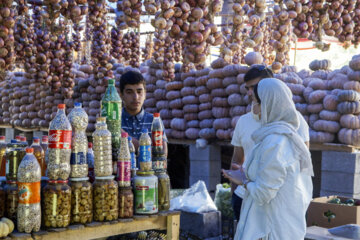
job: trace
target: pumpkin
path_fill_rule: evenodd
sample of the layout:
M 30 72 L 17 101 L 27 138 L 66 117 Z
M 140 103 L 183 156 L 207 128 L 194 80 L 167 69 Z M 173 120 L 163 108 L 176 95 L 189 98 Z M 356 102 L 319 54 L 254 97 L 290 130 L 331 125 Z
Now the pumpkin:
M 208 77 L 209 79 L 214 78 L 218 78 L 222 79 L 224 78 L 222 69 L 214 69 L 210 71 Z
M 237 84 L 241 85 L 242 84 L 244 83 L 244 78 L 245 74 L 241 73 L 242 74 L 238 74 L 236 78 L 237 82 Z
M 223 74 L 224 78 L 232 76 L 236 76 L 235 77 L 242 71 L 244 70 L 241 70 L 242 66 L 237 64 L 231 64 L 233 65 L 228 65 L 223 68 Z
M 214 97 L 227 97 L 227 95 L 224 89 L 220 88 L 219 89 L 215 89 L 211 90 L 211 96 Z
M 308 100 L 309 103 L 312 104 L 318 103 L 322 102 L 324 98 L 327 94 L 328 93 L 324 90 L 317 90 L 310 93 Z
M 200 121 L 199 125 L 201 129 L 206 128 L 212 128 L 213 124 L 213 121 L 215 120 L 211 119 L 205 119 L 201 121 Z
M 156 100 L 159 100 L 166 99 L 166 90 L 164 89 L 156 89 L 154 92 L 154 96 Z
M 349 80 L 358 81 L 360 81 L 360 71 L 354 71 L 352 70 L 348 72 L 347 76 Z
M 218 118 L 220 119 L 215 119 L 213 123 L 213 127 L 215 130 L 220 129 L 227 129 L 231 127 L 231 118 Z
M 343 85 L 347 82 L 349 81 L 348 76 L 344 74 L 339 73 L 337 74 L 331 79 L 330 84 L 331 88 L 334 89 L 343 89 Z
M 342 72 L 338 69 L 334 70 L 328 73 L 327 80 L 330 80 L 335 77 L 336 73 L 337 74 Z
M 183 109 L 184 113 L 197 113 L 199 112 L 199 108 L 197 104 L 189 104 L 185 105 Z
M 187 121 L 198 120 L 198 113 L 184 113 L 184 119 Z
M 172 116 L 176 118 L 183 118 L 184 114 L 184 111 L 180 109 L 172 109 L 171 112 Z
M 319 104 L 309 104 L 307 107 L 307 111 L 310 113 L 318 113 L 322 111 L 323 109 L 324 108 L 322 103 L 317 103 Z
M 199 101 L 200 103 L 204 103 L 211 102 L 212 100 L 212 96 L 209 94 L 203 94 L 199 96 Z
M 314 123 L 313 128 L 314 130 L 319 131 L 325 132 L 336 133 L 340 130 L 340 125 L 339 123 L 335 121 L 319 120 Z
M 247 91 L 245 83 L 244 83 L 240 85 L 240 94 L 245 95 L 247 95 Z
M 199 133 L 200 138 L 207 139 L 211 139 L 216 137 L 216 133 L 215 129 L 211 128 L 204 128 L 206 129 L 201 129 Z
M 2 219 L 1 217 L 1 222 L 6 223 L 8 225 L 9 229 L 9 233 L 7 235 L 13 232 L 14 228 L 14 224 L 13 221 L 5 217 L 3 217 Z
M 313 130 L 314 123 L 319 120 L 319 115 L 317 114 L 311 114 L 309 117 L 309 123 L 308 121 L 310 128 L 312 128 Z
M 207 76 L 211 70 L 211 68 L 206 68 L 199 70 L 195 72 L 195 76 L 198 77 Z
M 244 60 L 246 64 L 250 66 L 254 64 L 261 64 L 263 63 L 263 59 L 262 55 L 258 52 L 250 52 L 246 54 Z
M 316 78 L 323 79 L 321 80 L 326 80 L 327 78 L 328 72 L 330 71 L 322 70 L 318 70 L 314 72 L 311 75 L 311 77 Z
M 174 118 L 173 120 L 172 118 L 171 124 L 171 128 L 175 130 L 185 131 L 186 129 L 186 121 L 184 119 L 178 118 Z
M 153 92 L 157 89 L 156 85 L 152 84 L 147 84 L 146 87 L 146 91 L 151 92 Z
M 161 109 L 159 112 L 162 119 L 171 119 L 172 117 L 171 110 L 167 109 Z
M 195 89 L 197 88 L 193 87 L 187 87 L 189 86 L 182 88 L 180 92 L 183 97 L 191 95 L 195 95 Z
M 340 70 L 341 73 L 346 75 L 351 71 L 352 71 L 350 67 L 348 65 L 344 65 L 346 66 L 343 66 Z
M 186 138 L 185 131 L 180 131 L 172 129 L 171 134 L 172 137 L 178 139 L 184 139 Z
M 296 103 L 295 106 L 298 111 L 303 115 L 308 115 L 307 106 L 309 106 L 305 103 Z
M 324 120 L 333 121 L 339 121 L 341 116 L 341 114 L 339 112 L 335 111 L 322 110 L 319 114 L 320 118 Z
M 294 103 L 305 103 L 305 99 L 301 96 L 295 95 L 294 94 L 292 98 Z
M 200 111 L 198 114 L 198 119 L 200 120 L 209 119 L 213 118 L 212 111 L 210 110 L 206 110 L 204 111 Z
M 212 104 L 210 103 L 201 103 L 199 106 L 199 111 L 207 110 L 211 110 L 212 106 Z
M 226 94 L 229 95 L 233 94 L 234 93 L 239 93 L 240 91 L 239 85 L 237 84 L 232 84 L 228 86 L 227 86 L 225 90 Z
M 338 93 L 338 101 L 340 102 L 351 101 L 349 102 L 355 101 L 359 101 L 360 99 L 360 94 L 355 91 L 351 90 L 343 90 Z
M 360 117 L 359 115 L 347 114 L 346 115 L 342 115 L 340 119 L 340 124 L 343 128 L 354 129 L 360 129 Z
M 353 90 L 359 92 L 360 92 L 360 78 L 359 81 L 349 81 L 344 84 L 343 87 L 346 90 Z M 360 71 L 359 72 L 360 74 Z
M 223 87 L 222 80 L 219 78 L 210 78 L 207 82 L 206 84 L 207 88 L 211 90 L 214 89 L 221 88 Z
M 335 135 L 327 132 L 318 132 L 311 130 L 310 130 L 309 135 L 310 137 L 310 141 L 314 143 L 329 143 L 334 141 L 335 137 Z
M 301 79 L 305 79 L 309 77 L 310 77 L 311 73 L 311 71 L 304 69 L 297 73 L 298 75 Z
M 304 99 L 307 101 L 305 102 L 309 102 L 309 100 L 310 94 L 315 90 L 311 89 L 313 88 L 307 87 L 303 90 L 303 93 L 302 93 L 304 97 Z
M 216 118 L 224 118 L 229 116 L 229 109 L 227 108 L 217 107 L 213 107 L 212 110 L 212 115 Z
M 243 97 L 239 94 L 238 93 L 234 93 L 229 96 L 227 100 L 229 105 L 232 106 L 244 105 Z
M 198 96 L 202 95 L 203 94 L 210 93 L 210 91 L 207 87 L 203 86 L 200 86 L 196 88 L 195 91 L 195 95 Z
M 309 87 L 315 90 L 326 90 L 326 86 L 323 80 L 318 78 L 314 78 L 309 82 L 310 83 L 306 86 Z
M 229 113 L 231 117 L 240 116 L 246 113 L 246 107 L 244 106 L 236 106 L 231 108 L 230 107 L 230 111 Z
M 352 70 L 356 71 L 360 71 L 360 57 L 356 57 L 358 58 L 354 58 L 349 62 L 349 66 Z
M 343 128 L 339 131 L 338 136 L 338 138 L 340 142 L 348 145 L 359 146 L 360 146 L 360 129 L 351 129 Z
M 208 76 L 206 75 L 207 76 L 202 76 L 197 78 L 195 81 L 195 85 L 198 86 L 205 86 L 208 80 Z
M 157 80 L 156 83 L 156 88 L 166 89 L 165 88 L 165 87 L 167 83 L 167 81 L 163 80 Z
M 143 104 L 145 108 L 150 108 L 156 105 L 156 99 L 154 98 L 149 98 L 151 99 L 147 99 L 143 102 L 145 103 Z M 94 114 L 89 114 L 92 115 Z
M 216 132 L 216 137 L 221 140 L 227 140 L 231 138 L 231 130 L 227 130 L 219 129 Z
M 341 113 L 342 114 L 359 114 L 360 112 L 360 102 L 340 102 L 337 107 L 337 111 Z
M 195 82 L 196 78 L 194 77 L 189 77 L 185 79 L 183 83 L 184 83 L 184 86 L 194 86 L 195 84 Z
M 192 71 L 186 72 L 181 73 L 181 80 L 183 81 L 188 78 L 191 77 L 195 76 L 196 71 L 194 70 L 190 70 Z
M 189 139 L 197 139 L 199 136 L 200 129 L 196 128 L 188 128 L 185 132 L 185 136 Z
M 167 129 L 171 128 L 171 119 L 162 119 L 163 123 L 165 129 Z
M 156 104 L 156 106 L 159 110 L 163 109 L 167 109 L 171 106 L 169 106 L 169 101 L 161 100 L 162 101 L 158 101 Z
M 322 69 L 324 70 L 328 70 L 331 66 L 331 64 L 330 60 L 326 59 L 322 60 L 314 60 L 309 64 L 309 68 L 314 71 Z
M 296 66 L 292 66 L 286 65 L 282 67 L 281 71 L 284 72 L 297 72 L 297 67 Z
M 181 97 L 181 95 L 180 91 L 170 91 L 166 93 L 166 99 L 168 100 L 172 100 L 177 99 Z
M 198 104 L 199 102 L 199 98 L 196 96 L 192 95 L 190 96 L 186 96 L 182 98 L 182 102 L 184 105 L 191 104 Z
M 331 111 L 336 111 L 337 109 L 338 101 L 338 97 L 336 95 L 330 94 L 332 95 L 326 95 L 323 100 L 324 109 Z
M 4 222 L 1 221 L 0 224 L 0 237 L 4 237 L 8 235 L 10 233 L 10 229 L 8 225 Z
M 232 118 L 231 123 L 231 127 L 235 129 L 237 123 L 240 117 L 241 116 L 236 116 Z
M 227 98 L 224 98 L 216 97 L 214 98 L 213 98 L 212 102 L 212 106 L 215 107 L 229 107 L 228 101 Z
M 169 102 L 169 107 L 172 109 L 179 109 L 183 107 L 182 99 L 176 99 Z
M 216 69 L 222 68 L 221 69 L 227 65 L 229 64 L 222 58 L 218 58 L 211 63 L 211 68 Z

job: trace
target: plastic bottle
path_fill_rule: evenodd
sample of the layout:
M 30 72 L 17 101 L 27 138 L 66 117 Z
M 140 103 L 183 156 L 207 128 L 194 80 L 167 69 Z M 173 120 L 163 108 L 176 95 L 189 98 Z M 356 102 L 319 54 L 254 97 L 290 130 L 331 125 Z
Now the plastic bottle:
M 122 103 L 121 99 L 115 87 L 115 79 L 108 79 L 108 86 L 104 95 L 101 101 L 101 116 L 106 118 L 106 122 L 108 129 L 111 133 L 112 147 L 112 155 L 113 161 L 116 161 L 120 147 L 121 127 L 121 123 Z
M 33 142 L 31 146 L 34 150 L 34 156 L 36 157 L 41 168 L 42 176 L 45 176 L 45 154 L 43 149 L 40 145 L 40 139 L 36 137 L 34 137 L 33 140 Z
M 117 172 L 117 179 L 119 187 L 130 187 L 131 185 L 131 157 L 129 149 L 128 136 L 129 135 L 125 132 L 121 134 L 121 139 L 120 150 L 117 163 L 118 163 Z
M 130 154 L 131 160 L 131 169 L 133 170 L 137 169 L 136 157 L 134 143 L 133 145 L 132 138 L 131 136 L 128 136 L 128 141 Z
M 150 171 L 152 170 L 151 151 L 151 142 L 152 142 L 147 129 L 142 129 L 142 133 L 139 140 L 139 160 L 140 170 L 143 171 Z
M 58 104 L 58 111 L 54 119 L 50 122 L 49 133 L 48 157 L 47 174 L 50 180 L 68 180 L 70 173 L 70 166 L 71 148 L 72 128 L 70 123 L 65 113 L 65 104 Z
M 17 214 L 17 227 L 19 232 L 24 232 L 29 233 L 33 231 L 39 231 L 41 224 L 41 216 L 40 195 L 40 191 L 41 171 L 40 166 L 36 158 L 33 154 L 34 151 L 33 148 L 26 148 L 26 156 L 22 160 L 19 167 L 17 176 L 18 182 L 18 188 L 19 194 Z
M 0 169 L 0 176 L 5 176 L 6 162 L 6 149 L 7 145 L 5 141 L 5 136 L 0 136 Z
M 70 123 L 72 127 L 72 145 L 71 143 L 72 150 L 70 162 L 71 166 L 71 171 L 70 178 L 82 178 L 88 176 L 88 167 L 86 159 L 86 156 L 88 148 L 88 143 L 86 133 L 86 129 L 88 125 L 88 116 L 82 107 L 81 103 L 74 103 L 74 109 L 69 113 L 68 118 Z
M 26 137 L 22 136 L 20 138 L 21 143 L 24 148 L 28 147 L 28 143 Z
M 44 135 L 46 136 L 42 136 L 42 139 L 41 144 L 40 144 L 44 151 L 45 153 L 48 147 L 48 136 Z
M 88 144 L 87 160 L 88 168 L 88 176 L 91 183 L 93 183 L 95 181 L 94 164 L 94 155 L 93 148 L 92 150 L 93 145 L 90 141 Z
M 154 113 L 154 117 L 151 128 L 152 142 L 152 155 L 153 157 L 162 156 L 164 155 L 163 140 L 163 132 L 164 130 L 162 122 L 160 117 L 160 113 Z

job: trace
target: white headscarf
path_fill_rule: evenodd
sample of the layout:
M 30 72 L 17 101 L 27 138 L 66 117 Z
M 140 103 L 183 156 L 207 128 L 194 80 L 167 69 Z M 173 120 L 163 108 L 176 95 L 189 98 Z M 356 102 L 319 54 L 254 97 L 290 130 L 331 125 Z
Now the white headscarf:
M 295 106 L 292 99 L 292 93 L 285 83 L 275 78 L 268 78 L 260 81 L 258 85 L 258 95 L 261 101 L 261 125 L 263 126 L 252 134 L 253 141 L 257 144 L 263 140 L 267 136 L 271 134 L 278 134 L 287 136 L 292 144 L 292 149 L 294 152 L 296 157 L 300 162 L 300 168 L 302 172 L 312 176 L 314 175 L 310 152 L 302 139 L 296 131 L 299 127 L 300 122 L 299 121 Z

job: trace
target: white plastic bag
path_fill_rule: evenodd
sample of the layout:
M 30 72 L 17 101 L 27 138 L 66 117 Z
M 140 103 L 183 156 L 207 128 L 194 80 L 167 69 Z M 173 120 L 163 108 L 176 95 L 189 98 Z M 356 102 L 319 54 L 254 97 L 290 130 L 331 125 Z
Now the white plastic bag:
M 199 213 L 204 212 L 216 211 L 217 209 L 214 203 L 207 190 L 206 186 L 204 182 L 200 180 L 194 184 L 181 195 L 171 200 L 170 205 L 170 210 L 183 210 L 183 211 Z

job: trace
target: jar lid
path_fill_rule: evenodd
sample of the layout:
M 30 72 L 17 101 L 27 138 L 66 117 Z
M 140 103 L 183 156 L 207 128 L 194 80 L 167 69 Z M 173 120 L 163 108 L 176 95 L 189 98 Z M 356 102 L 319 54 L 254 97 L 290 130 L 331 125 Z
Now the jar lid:
M 48 183 L 68 183 L 68 180 L 48 180 Z
M 153 175 L 154 173 L 154 171 L 144 171 L 138 170 L 137 173 L 139 175 Z
M 95 175 L 95 179 L 102 180 L 113 179 L 116 177 L 113 175 L 109 175 L 111 176 L 96 177 Z
M 82 178 L 71 178 L 68 180 L 73 181 L 88 181 L 89 179 L 89 177 L 84 177 Z
M 8 180 L 5 182 L 8 184 L 16 184 L 17 182 L 18 181 Z

